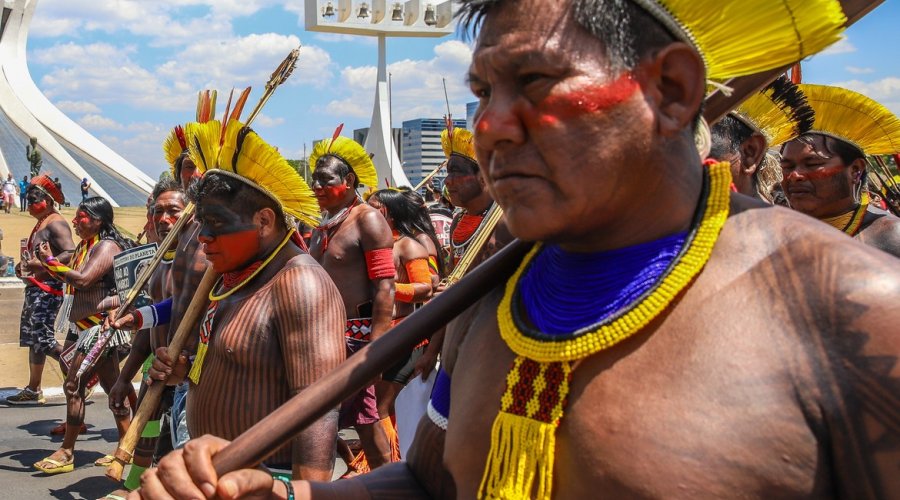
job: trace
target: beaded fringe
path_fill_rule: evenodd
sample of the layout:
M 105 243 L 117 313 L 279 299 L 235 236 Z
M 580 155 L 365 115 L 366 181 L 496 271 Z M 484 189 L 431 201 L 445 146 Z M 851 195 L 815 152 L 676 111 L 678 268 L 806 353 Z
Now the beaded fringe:
M 203 363 L 208 350 L 208 345 L 202 342 L 198 344 L 195 358 L 188 376 L 195 385 L 199 384 L 200 376 L 201 376 Z
M 549 499 L 552 485 L 555 453 L 555 437 L 556 425 L 504 412 L 500 412 L 494 422 L 491 435 L 491 447 L 479 492 L 479 498 L 492 499 Z M 535 479 L 538 480 L 537 490 L 533 492 Z

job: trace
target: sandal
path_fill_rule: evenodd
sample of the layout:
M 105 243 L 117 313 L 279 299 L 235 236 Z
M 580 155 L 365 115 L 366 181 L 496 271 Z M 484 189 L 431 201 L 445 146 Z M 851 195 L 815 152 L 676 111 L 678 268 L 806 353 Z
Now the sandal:
M 51 435 L 64 435 L 66 431 L 66 422 L 63 422 L 50 430 L 49 433 Z M 87 432 L 86 424 L 82 424 L 78 434 L 83 434 Z
M 42 472 L 49 475 L 72 472 L 74 469 L 74 458 L 66 464 L 48 457 L 32 465 L 33 467 Z M 49 464 L 53 467 L 42 467 L 41 464 Z
M 115 461 L 115 457 L 112 455 L 107 454 L 107 455 L 97 459 L 94 463 L 95 466 L 108 467 Z
M 126 500 L 126 495 L 127 497 L 128 492 L 124 490 L 117 490 L 110 493 L 98 499 L 99 500 Z

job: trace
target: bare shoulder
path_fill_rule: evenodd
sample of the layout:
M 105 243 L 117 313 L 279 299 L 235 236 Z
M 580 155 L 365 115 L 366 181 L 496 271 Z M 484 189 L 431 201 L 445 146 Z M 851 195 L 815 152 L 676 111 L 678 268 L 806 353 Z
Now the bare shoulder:
M 503 291 L 503 286 L 497 286 L 474 304 L 467 309 L 447 325 L 445 338 L 441 351 L 441 360 L 443 369 L 448 373 L 452 373 L 457 360 L 460 348 L 465 341 L 476 324 L 476 320 L 484 315 L 496 315 L 496 308 Z M 476 332 L 490 335 L 496 332 Z
M 889 215 L 885 215 L 877 218 L 857 235 L 857 239 L 864 244 L 877 248 L 895 257 L 900 257 L 900 218 Z

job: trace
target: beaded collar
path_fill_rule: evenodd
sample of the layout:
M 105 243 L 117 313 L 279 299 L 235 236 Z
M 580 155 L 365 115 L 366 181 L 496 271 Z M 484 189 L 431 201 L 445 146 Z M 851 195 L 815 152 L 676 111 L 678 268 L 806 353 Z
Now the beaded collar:
M 731 175 L 729 163 L 710 163 L 705 171 L 701 198 L 690 230 L 674 257 L 649 260 L 665 266 L 665 270 L 638 291 L 628 305 L 604 314 L 599 321 L 577 330 L 551 336 L 528 325 L 519 302 L 519 287 L 524 273 L 528 270 L 543 247 L 539 244 L 534 247 L 507 283 L 504 295 L 498 307 L 497 318 L 501 337 L 517 356 L 506 377 L 506 387 L 491 432 L 491 445 L 478 494 L 479 498 L 551 498 L 555 452 L 555 433 L 565 410 L 575 362 L 605 350 L 641 331 L 662 313 L 699 273 L 707 262 L 729 213 Z M 671 251 L 671 242 L 666 242 L 663 247 Z
M 862 202 L 854 209 L 836 217 L 820 219 L 825 223 L 851 236 L 855 236 L 859 231 L 868 208 L 867 199 Z

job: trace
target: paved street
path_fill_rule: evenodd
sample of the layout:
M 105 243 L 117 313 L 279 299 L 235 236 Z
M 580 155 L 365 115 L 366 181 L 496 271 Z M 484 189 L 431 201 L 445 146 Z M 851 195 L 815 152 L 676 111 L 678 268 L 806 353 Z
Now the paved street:
M 86 409 L 87 433 L 80 436 L 76 445 L 75 461 L 76 469 L 71 473 L 49 476 L 32 469 L 32 464 L 49 455 L 58 448 L 62 440 L 62 436 L 49 436 L 49 430 L 61 422 L 65 415 L 65 402 L 63 397 L 50 398 L 44 406 L 15 407 L 0 403 L 0 492 L 0 498 L 21 499 L 96 499 L 115 489 L 116 485 L 105 477 L 105 468 L 93 466 L 93 461 L 115 450 L 118 439 L 111 414 L 106 407 L 106 396 L 100 393 L 92 398 Z M 0 388 L 0 402 L 17 391 L 12 387 Z

